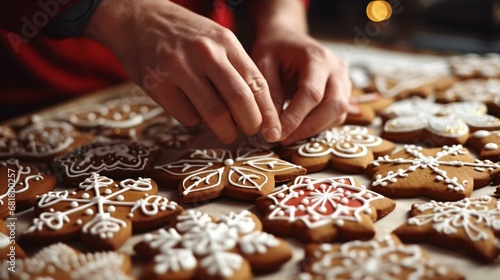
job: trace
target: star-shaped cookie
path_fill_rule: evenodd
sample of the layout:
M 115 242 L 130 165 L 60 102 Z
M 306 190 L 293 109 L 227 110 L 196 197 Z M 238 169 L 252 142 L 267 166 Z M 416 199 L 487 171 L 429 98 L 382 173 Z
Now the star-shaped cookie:
M 222 216 L 219 221 L 206 214 L 190 210 L 177 217 L 176 222 L 171 228 L 164 229 L 145 235 L 144 240 L 135 246 L 135 251 L 149 262 L 143 270 L 142 279 L 252 279 L 252 271 L 262 273 L 276 270 L 293 257 L 291 249 L 284 241 L 262 231 L 262 225 L 256 216 L 245 210 L 239 213 L 230 213 Z
M 360 186 L 353 177 L 340 177 L 319 179 L 303 176 L 298 176 L 293 183 L 279 187 L 272 193 L 257 200 L 257 208 L 266 215 L 262 222 L 266 231 L 281 236 L 292 236 L 304 242 L 330 242 L 335 239 L 349 240 L 358 239 L 371 239 L 375 234 L 374 221 L 385 216 L 395 208 L 395 203 L 391 200 L 371 191 L 367 190 L 364 186 Z
M 136 232 L 146 231 L 165 225 L 182 212 L 182 208 L 172 201 L 158 195 L 158 188 L 155 182 L 148 178 L 128 179 L 118 182 L 96 173 L 94 173 L 81 183 L 76 191 L 71 192 L 67 191 L 51 192 L 40 197 L 35 208 L 36 217 L 29 228 L 21 236 L 23 241 L 44 244 L 81 239 L 91 249 L 115 250 L 125 243 L 132 234 L 132 229 Z
M 427 203 L 414 204 L 410 212 L 410 217 L 405 224 L 396 229 L 394 232 L 403 242 L 429 242 L 436 246 L 442 247 L 454 250 L 461 249 L 470 257 L 475 260 L 486 262 L 492 262 L 500 255 L 500 249 L 498 245 L 500 241 L 500 203 L 494 198 L 490 196 L 483 196 L 475 198 L 467 198 L 454 202 L 443 202 L 431 201 Z
M 300 166 L 280 159 L 272 151 L 242 148 L 237 150 L 234 157 L 232 151 L 221 149 L 198 149 L 191 152 L 177 161 L 168 164 L 155 166 L 151 173 L 153 178 L 164 185 L 178 185 L 179 201 L 187 203 L 209 200 L 222 195 L 226 195 L 245 200 L 253 200 L 274 190 L 276 183 L 293 180 L 297 176 L 305 174 L 306 170 Z
M 433 199 L 448 201 L 459 200 L 466 197 L 470 197 L 474 189 L 487 185 L 500 174 L 500 164 L 485 160 L 474 159 L 467 149 L 460 145 L 446 146 L 430 149 L 412 145 L 405 145 L 403 149 L 390 156 L 380 157 L 369 165 L 367 169 L 368 175 L 372 177 L 371 190 L 390 197 L 415 197 L 423 195 Z

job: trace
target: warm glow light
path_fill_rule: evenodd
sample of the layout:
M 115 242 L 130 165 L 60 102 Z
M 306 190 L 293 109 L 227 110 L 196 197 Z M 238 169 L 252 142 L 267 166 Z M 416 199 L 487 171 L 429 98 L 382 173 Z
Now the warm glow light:
M 371 21 L 378 22 L 386 20 L 390 18 L 392 14 L 392 8 L 391 6 L 388 2 L 380 0 L 375 0 L 377 1 L 371 1 L 368 5 L 366 9 L 366 12 L 368 17 Z

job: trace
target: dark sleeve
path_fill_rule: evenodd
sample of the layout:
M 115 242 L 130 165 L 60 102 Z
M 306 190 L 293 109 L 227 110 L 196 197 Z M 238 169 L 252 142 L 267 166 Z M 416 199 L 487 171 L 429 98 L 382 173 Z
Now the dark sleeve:
M 50 20 L 79 0 L 2 0 L 0 3 L 0 28 L 17 34 L 18 35 L 28 39 L 33 37 L 40 33 Z

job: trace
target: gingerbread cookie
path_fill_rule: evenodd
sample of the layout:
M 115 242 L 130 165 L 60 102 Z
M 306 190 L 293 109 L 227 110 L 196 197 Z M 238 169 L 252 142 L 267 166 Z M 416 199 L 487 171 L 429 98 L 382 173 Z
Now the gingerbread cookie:
M 76 185 L 94 172 L 107 176 L 111 176 L 119 179 L 132 176 L 140 176 L 149 170 L 153 162 L 159 155 L 160 151 L 157 146 L 147 142 L 143 142 L 124 140 L 115 140 L 111 141 L 97 141 L 81 147 L 61 157 L 56 158 L 53 163 L 53 167 L 56 173 L 65 185 Z
M 24 250 L 16 243 L 15 235 L 16 236 L 15 230 L 16 224 L 9 221 L 7 221 L 8 225 L 2 220 L 0 220 L 0 261 L 6 260 L 7 261 L 16 261 L 17 259 L 21 259 L 26 257 Z M 0 279 L 5 279 L 3 278 L 0 277 Z
M 56 178 L 50 175 L 42 174 L 35 165 L 20 162 L 16 159 L 9 159 L 4 161 L 0 160 L 0 183 L 0 219 L 5 219 L 8 217 L 12 216 L 15 211 L 25 209 L 33 206 L 36 202 L 36 197 L 52 190 L 56 187 Z
M 120 253 L 110 252 L 82 253 L 62 243 L 58 243 L 42 249 L 30 258 L 20 260 L 16 260 L 16 264 L 14 268 L 15 272 L 9 270 L 10 264 L 6 261 L 0 262 L 0 279 L 22 280 L 31 279 L 41 280 L 42 279 L 55 279 L 78 280 L 92 279 L 95 280 L 107 280 L 111 279 L 118 280 L 130 280 L 134 279 L 131 275 L 132 266 L 130 257 Z
M 304 176 L 298 176 L 293 183 L 279 187 L 272 193 L 257 200 L 257 208 L 266 215 L 263 221 L 264 228 L 271 233 L 281 236 L 292 236 L 304 242 L 330 242 L 336 239 L 348 240 L 359 239 L 371 239 L 375 234 L 374 221 L 385 216 L 395 208 L 395 202 L 376 193 L 368 190 L 363 186 L 359 185 L 353 177 L 341 177 L 321 179 L 317 179 Z
M 148 262 L 143 270 L 141 279 L 252 279 L 252 272 L 263 273 L 276 270 L 293 257 L 291 250 L 284 241 L 262 231 L 262 225 L 256 216 L 245 210 L 239 213 L 230 213 L 224 216 L 217 222 L 209 215 L 190 210 L 177 217 L 177 221 L 173 227 L 145 235 L 144 240 L 135 246 L 136 252 Z
M 500 141 L 500 130 L 493 131 L 479 130 L 470 136 L 468 142 L 467 140 L 467 145 L 474 151 L 479 154 L 479 158 L 484 159 L 495 161 L 500 161 L 500 147 L 499 149 Z
M 465 251 L 467 255 L 476 260 L 486 262 L 492 262 L 497 258 L 500 253 L 500 249 L 498 245 L 500 241 L 500 204 L 495 198 L 488 196 L 483 196 L 476 198 L 467 198 L 454 202 L 441 202 L 431 201 L 427 203 L 413 204 L 410 213 L 410 217 L 405 224 L 396 229 L 394 232 L 403 242 L 428 242 L 440 247 L 448 248 L 454 250 L 461 249 Z
M 403 143 L 416 143 L 429 146 L 435 146 L 459 144 L 464 144 L 469 136 L 469 132 L 482 129 L 491 130 L 495 130 L 500 128 L 500 119 L 486 114 L 487 109 L 484 104 L 477 102 L 458 102 L 445 105 L 434 103 L 431 99 L 414 98 L 396 102 L 383 111 L 382 117 L 385 122 L 381 136 L 392 141 Z
M 76 191 L 71 192 L 67 191 L 51 192 L 40 197 L 34 211 L 39 216 L 33 220 L 32 225 L 22 235 L 23 241 L 43 244 L 80 239 L 91 249 L 116 250 L 131 236 L 132 231 L 145 231 L 165 225 L 176 216 L 182 212 L 182 208 L 166 198 L 158 195 L 158 188 L 155 182 L 148 178 L 128 179 L 118 182 L 96 173 L 94 173 L 81 183 Z
M 363 93 L 359 91 L 353 90 L 350 100 L 349 104 L 347 117 L 345 122 L 346 124 L 361 125 L 368 125 L 372 123 L 376 116 L 378 112 L 384 109 L 394 101 L 392 99 L 383 97 L 377 92 L 367 93 Z
M 141 125 L 146 121 L 163 113 L 164 111 L 161 107 L 147 96 L 133 96 L 112 100 L 99 105 L 93 104 L 85 105 L 69 109 L 60 113 L 58 118 L 69 122 L 81 130 L 86 132 L 90 132 L 97 135 L 102 135 L 114 138 L 128 138 L 135 139 L 138 135 L 137 130 L 141 130 Z
M 452 73 L 458 77 L 463 79 L 478 78 L 500 78 L 500 55 L 495 53 L 490 53 L 482 56 L 475 54 L 467 54 L 462 56 L 458 56 L 454 57 L 449 60 L 449 65 Z
M 460 145 L 447 146 L 429 149 L 413 145 L 405 145 L 403 149 L 390 156 L 380 157 L 368 166 L 367 172 L 372 178 L 371 189 L 383 195 L 390 197 L 415 197 L 423 195 L 430 198 L 447 201 L 459 200 L 471 196 L 473 190 L 486 185 L 496 178 L 500 172 L 500 164 L 486 160 L 482 161 L 474 158 L 467 150 Z
M 441 69 L 439 64 L 434 65 L 432 64 L 424 67 L 415 67 L 404 69 L 396 69 L 392 71 L 375 73 L 374 82 L 377 91 L 383 96 L 387 98 L 403 99 L 412 96 L 428 97 L 432 95 L 435 91 L 447 88 L 457 80 L 455 77 L 449 75 L 445 69 Z
M 183 157 L 179 160 L 165 165 L 155 166 L 151 173 L 153 178 L 164 185 L 178 185 L 179 201 L 187 203 L 207 200 L 224 195 L 246 200 L 254 200 L 273 191 L 276 183 L 293 180 L 297 176 L 305 174 L 306 170 L 300 166 L 280 159 L 271 151 L 255 149 L 251 150 L 243 149 L 238 149 L 235 156 L 229 150 L 219 149 L 197 149 Z
M 402 244 L 400 240 L 395 235 L 389 235 L 368 241 L 353 241 L 339 245 L 328 244 L 312 245 L 307 245 L 302 273 L 297 278 L 301 280 L 344 279 L 377 279 L 384 280 L 388 279 L 439 280 L 444 279 L 453 280 L 461 280 L 465 279 L 464 277 L 452 269 L 437 263 L 429 257 L 427 253 L 417 246 L 409 246 Z
M 370 133 L 367 127 L 349 125 L 345 125 L 339 127 L 324 131 L 317 136 L 305 141 L 300 142 L 288 147 L 285 147 L 278 150 L 281 156 L 287 159 L 291 159 L 293 163 L 301 165 L 311 173 L 323 170 L 329 165 L 337 170 L 348 173 L 363 173 L 366 167 L 375 157 L 391 153 L 396 148 L 394 144 Z
M 192 131 L 185 127 L 173 118 L 164 117 L 156 119 L 145 128 L 142 132 L 142 138 L 153 141 L 159 146 L 166 149 L 179 149 L 184 148 L 191 144 L 194 138 L 195 132 L 196 131 Z
M 65 122 L 59 121 L 38 121 L 28 126 L 20 131 L 12 144 L 11 153 L 10 157 L 15 157 L 28 162 L 35 162 L 50 163 L 56 157 L 64 154 L 76 148 L 92 141 L 93 137 L 87 134 L 82 134 L 76 131 L 73 126 Z

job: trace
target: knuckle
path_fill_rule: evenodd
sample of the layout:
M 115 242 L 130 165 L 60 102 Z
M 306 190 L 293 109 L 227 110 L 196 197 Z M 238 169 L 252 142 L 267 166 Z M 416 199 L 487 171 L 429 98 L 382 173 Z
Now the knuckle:
M 330 51 L 325 47 L 320 45 L 311 45 L 313 46 L 309 46 L 306 48 L 306 52 L 309 56 L 318 60 L 322 60 L 326 59 L 329 55 Z
M 206 117 L 207 121 L 214 118 L 219 118 L 226 117 L 230 114 L 228 108 L 221 102 L 214 102 L 207 107 L 206 112 Z
M 237 105 L 244 105 L 249 103 L 253 100 L 253 96 L 249 93 L 247 89 L 241 88 L 236 87 L 236 90 L 230 95 L 231 101 L 232 102 L 233 102 Z
M 319 104 L 323 99 L 324 94 L 323 91 L 322 91 L 317 88 L 309 86 L 305 86 L 303 91 L 304 93 L 307 97 L 310 100 L 315 104 Z
M 332 110 L 338 113 L 339 114 L 343 114 L 347 113 L 349 106 L 348 102 L 346 100 L 338 99 L 334 99 L 333 101 L 332 99 L 331 106 Z
M 256 97 L 267 93 L 268 91 L 268 86 L 267 82 L 264 77 L 260 76 L 254 76 L 246 79 L 246 81 L 252 92 Z
M 216 37 L 219 42 L 224 43 L 233 43 L 236 39 L 236 37 L 232 31 L 226 28 L 221 28 L 215 31 L 217 36 Z

